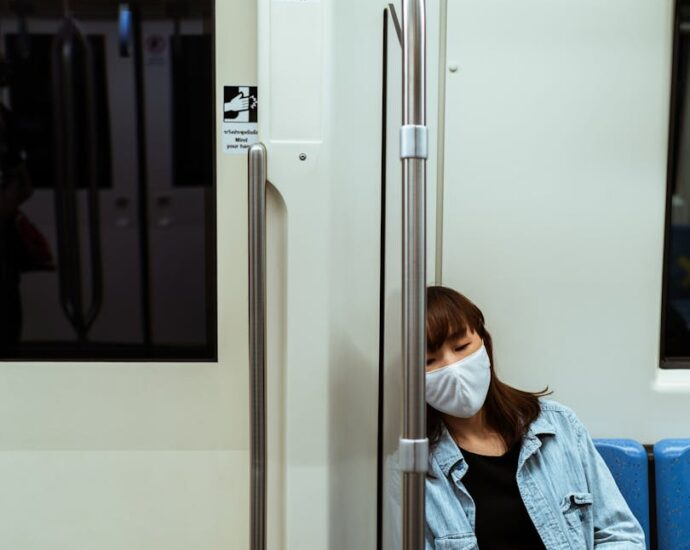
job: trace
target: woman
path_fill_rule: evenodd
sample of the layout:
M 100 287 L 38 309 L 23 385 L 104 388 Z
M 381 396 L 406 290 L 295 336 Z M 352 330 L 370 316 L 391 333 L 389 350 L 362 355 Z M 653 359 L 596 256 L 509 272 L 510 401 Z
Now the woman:
M 644 533 L 627 505 L 586 430 L 571 410 L 553 401 L 538 399 L 548 392 L 530 393 L 513 388 L 498 380 L 493 365 L 492 339 L 485 327 L 483 314 L 472 302 L 454 290 L 442 287 L 429 287 L 427 297 L 427 339 L 426 392 L 430 450 L 429 471 L 426 484 L 426 550 L 514 549 L 579 550 L 595 548 L 628 550 L 645 549 Z
M 17 140 L 18 131 L 11 113 L 4 105 L 0 104 L 0 354 L 19 345 L 22 327 L 22 311 L 20 291 L 20 275 L 23 257 L 22 245 L 17 225 L 18 209 L 34 192 L 23 158 L 24 153 Z M 0 54 L 0 88 L 5 84 L 2 75 L 7 72 Z

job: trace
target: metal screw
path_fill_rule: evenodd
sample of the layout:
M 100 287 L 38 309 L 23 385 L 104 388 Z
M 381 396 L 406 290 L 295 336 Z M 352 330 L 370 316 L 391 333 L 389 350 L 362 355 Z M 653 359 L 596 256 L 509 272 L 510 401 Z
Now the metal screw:
M 453 73 L 457 72 L 458 68 L 459 67 L 455 64 L 452 64 L 448 66 L 449 70 L 449 71 Z
M 305 153 L 301 153 L 299 156 L 299 158 L 301 161 L 305 161 L 307 159 L 307 155 Z

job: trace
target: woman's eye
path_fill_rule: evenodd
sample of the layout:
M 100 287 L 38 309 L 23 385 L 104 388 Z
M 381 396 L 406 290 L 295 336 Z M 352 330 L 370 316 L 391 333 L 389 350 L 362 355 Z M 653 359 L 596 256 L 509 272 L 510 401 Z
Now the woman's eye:
M 465 345 L 457 346 L 456 345 L 455 351 L 458 352 L 463 350 L 470 344 L 463 344 Z

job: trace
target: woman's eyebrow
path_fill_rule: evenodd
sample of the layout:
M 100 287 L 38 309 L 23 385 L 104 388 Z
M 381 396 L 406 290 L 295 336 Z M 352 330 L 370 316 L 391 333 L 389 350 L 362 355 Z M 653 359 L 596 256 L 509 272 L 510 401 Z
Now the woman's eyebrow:
M 449 340 L 458 340 L 466 337 L 467 336 L 467 332 L 466 328 L 461 330 L 457 330 L 450 334 L 447 338 Z

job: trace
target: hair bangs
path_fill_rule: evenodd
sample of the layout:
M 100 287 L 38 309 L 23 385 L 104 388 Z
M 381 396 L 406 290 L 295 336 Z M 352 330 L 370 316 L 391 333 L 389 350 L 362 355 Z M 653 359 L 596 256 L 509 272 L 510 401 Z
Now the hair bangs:
M 468 327 L 472 330 L 476 331 L 478 327 L 474 327 L 468 320 L 461 307 L 449 296 L 439 293 L 433 291 L 435 287 L 431 287 L 428 292 L 427 297 L 427 318 L 426 323 L 427 351 L 432 353 L 441 348 L 444 342 L 451 337 L 462 337 L 467 333 Z

